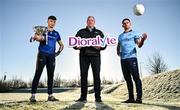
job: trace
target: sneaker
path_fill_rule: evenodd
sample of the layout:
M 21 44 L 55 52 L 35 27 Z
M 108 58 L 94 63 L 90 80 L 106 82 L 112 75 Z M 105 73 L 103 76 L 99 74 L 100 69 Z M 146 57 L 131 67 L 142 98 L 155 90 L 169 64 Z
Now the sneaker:
M 87 101 L 86 98 L 79 98 L 79 99 L 75 101 L 77 102 L 86 102 Z
M 142 99 L 137 99 L 136 98 L 135 103 L 137 103 L 141 104 L 142 103 Z
M 57 99 L 53 96 L 49 96 L 48 99 L 48 101 L 59 101 L 59 99 Z
M 30 102 L 36 102 L 36 100 L 34 96 L 32 96 L 29 98 Z
M 124 103 L 135 103 L 135 100 L 133 99 L 128 99 L 128 100 L 121 102 Z
M 102 102 L 101 98 L 96 98 L 96 100 L 94 101 L 98 102 Z

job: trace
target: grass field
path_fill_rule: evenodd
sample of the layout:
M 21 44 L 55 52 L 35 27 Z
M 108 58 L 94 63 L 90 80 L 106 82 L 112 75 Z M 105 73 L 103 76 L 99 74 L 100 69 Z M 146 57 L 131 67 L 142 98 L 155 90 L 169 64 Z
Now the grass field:
M 103 103 L 96 103 L 94 98 L 93 89 L 92 87 L 89 88 L 88 101 L 85 103 L 75 102 L 75 100 L 79 98 L 80 92 L 80 88 L 72 89 L 67 89 L 55 88 L 54 96 L 60 100 L 61 101 L 55 102 L 49 102 L 47 101 L 47 97 L 46 90 L 41 89 L 39 94 L 38 92 L 36 97 L 37 101 L 36 103 L 30 103 L 29 101 L 30 93 L 30 89 L 22 90 L 17 90 L 7 93 L 0 93 L 0 110 L 180 110 L 180 70 L 176 70 L 170 72 L 158 74 L 159 75 L 153 75 L 142 80 L 143 86 L 143 103 L 141 104 L 126 104 L 121 102 L 127 99 L 127 91 L 126 84 L 124 83 L 113 85 L 106 85 L 108 86 L 103 85 L 102 93 L 102 97 Z

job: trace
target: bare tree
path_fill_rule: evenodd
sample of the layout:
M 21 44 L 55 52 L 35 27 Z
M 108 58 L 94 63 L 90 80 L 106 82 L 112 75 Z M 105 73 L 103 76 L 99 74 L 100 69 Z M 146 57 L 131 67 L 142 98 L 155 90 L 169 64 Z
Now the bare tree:
M 54 78 L 54 87 L 60 87 L 62 83 L 62 81 L 60 73 L 56 73 L 56 76 Z
M 154 53 L 152 57 L 150 58 L 151 57 L 148 58 L 147 69 L 148 71 L 154 74 L 156 74 L 167 71 L 168 70 L 168 66 L 164 61 L 163 57 L 158 53 Z
M 81 80 L 80 75 L 78 75 L 77 82 L 77 86 L 80 86 L 81 84 Z

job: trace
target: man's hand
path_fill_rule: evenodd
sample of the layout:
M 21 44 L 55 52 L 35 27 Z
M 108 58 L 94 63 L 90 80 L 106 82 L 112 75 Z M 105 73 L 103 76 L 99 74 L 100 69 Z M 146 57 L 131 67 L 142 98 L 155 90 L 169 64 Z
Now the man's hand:
M 95 49 L 100 50 L 101 48 L 101 46 L 93 46 Z
M 31 36 L 30 42 L 35 41 L 39 41 L 40 42 L 45 40 L 43 36 L 35 34 L 32 38 Z
M 59 45 L 59 50 L 55 53 L 55 57 L 59 55 L 62 51 L 64 48 L 64 46 L 61 40 L 60 40 L 58 41 L 57 41 Z
M 58 51 L 55 53 L 55 57 L 57 57 L 61 52 L 62 51 Z
M 145 33 L 143 33 L 141 38 L 139 42 L 138 43 L 138 47 L 141 48 L 143 46 L 144 42 L 147 38 L 147 34 Z
M 80 46 L 76 46 L 76 49 L 80 50 L 82 47 Z
M 147 39 L 147 35 L 148 34 L 144 33 L 143 32 L 142 37 L 145 41 Z

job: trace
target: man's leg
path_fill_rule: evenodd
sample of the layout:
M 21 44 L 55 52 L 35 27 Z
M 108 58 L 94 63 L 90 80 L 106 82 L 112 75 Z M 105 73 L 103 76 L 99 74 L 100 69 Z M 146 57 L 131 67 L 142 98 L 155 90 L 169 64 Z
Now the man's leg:
M 93 73 L 94 82 L 94 86 L 95 96 L 97 102 L 101 102 L 101 95 L 100 97 L 101 93 L 101 86 L 100 73 L 100 69 L 101 61 L 100 56 L 98 57 L 91 57 L 91 65 Z
M 128 62 L 128 60 L 127 59 L 125 60 L 121 60 L 121 66 L 124 78 L 127 84 L 128 91 L 129 97 L 129 99 L 133 101 L 134 99 L 133 88 L 133 84 L 130 72 L 128 68 L 129 68 L 128 65 L 129 67 Z
M 137 100 L 142 100 L 142 85 L 141 80 L 139 74 L 138 67 L 137 58 L 133 58 L 130 62 L 130 66 L 131 64 L 130 69 L 133 77 L 134 83 L 135 81 L 137 96 Z
M 88 71 L 90 63 L 90 61 L 89 57 L 85 56 L 80 56 L 80 70 L 81 84 L 81 95 L 80 99 L 82 99 L 86 100 L 87 96 L 88 81 L 87 79 L 88 75 Z
M 44 67 L 46 63 L 46 58 L 43 54 L 39 53 L 38 54 L 36 64 L 36 69 L 34 77 L 32 83 L 32 91 L 31 89 L 32 97 L 31 96 L 30 101 L 34 102 L 35 100 L 35 93 L 36 93 L 39 81 L 40 78 Z
M 55 57 L 53 54 L 52 56 L 48 56 L 46 66 L 47 70 L 48 82 L 47 81 L 48 89 L 48 93 L 49 95 L 53 93 L 53 79 L 54 75 L 55 63 Z
M 49 97 L 48 95 L 48 101 L 59 101 L 59 100 L 55 98 L 52 94 L 53 94 L 53 80 L 54 76 L 55 64 L 55 55 L 48 55 L 47 57 L 47 61 L 46 66 L 47 70 L 48 82 L 47 81 L 48 87 L 48 93 Z

